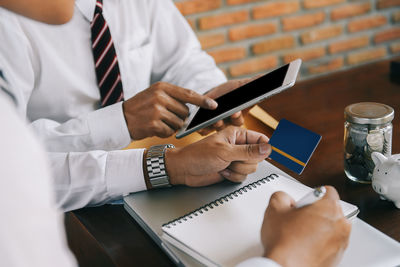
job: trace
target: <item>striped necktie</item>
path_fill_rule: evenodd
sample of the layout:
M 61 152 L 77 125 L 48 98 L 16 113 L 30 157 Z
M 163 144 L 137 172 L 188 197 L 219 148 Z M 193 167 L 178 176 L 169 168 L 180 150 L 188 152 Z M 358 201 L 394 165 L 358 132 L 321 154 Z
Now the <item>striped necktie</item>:
M 91 23 L 91 30 L 92 48 L 95 64 L 96 74 L 101 97 L 101 106 L 104 107 L 118 102 L 123 100 L 123 93 L 121 77 L 116 53 L 111 36 L 110 30 L 102 14 L 103 7 L 102 0 L 97 0 L 93 19 Z
M 9 96 L 16 106 L 18 104 L 15 96 L 8 88 L 8 83 L 6 79 L 3 74 L 2 70 L 0 70 L 0 92 L 2 92 Z

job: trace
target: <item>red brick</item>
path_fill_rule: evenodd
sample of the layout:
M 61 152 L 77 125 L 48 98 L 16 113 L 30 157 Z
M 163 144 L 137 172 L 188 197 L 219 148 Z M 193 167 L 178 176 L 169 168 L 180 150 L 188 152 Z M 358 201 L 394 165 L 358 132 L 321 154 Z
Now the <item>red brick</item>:
M 375 48 L 366 50 L 359 52 L 355 52 L 351 54 L 349 54 L 347 60 L 348 64 L 353 65 L 375 60 L 383 57 L 386 56 L 386 48 L 382 47 L 380 48 Z
M 217 64 L 224 62 L 237 60 L 246 57 L 246 52 L 245 48 L 241 47 L 233 47 L 231 48 L 225 48 L 208 52 L 214 59 Z
M 344 2 L 346 0 L 304 0 L 304 7 L 308 9 L 312 8 L 316 8 L 328 6 Z
M 243 26 L 233 27 L 229 30 L 229 39 L 232 41 L 238 41 L 244 39 L 275 33 L 277 31 L 277 27 L 275 23 L 263 23 L 261 24 L 255 24 Z
M 368 17 L 359 19 L 349 22 L 348 27 L 348 31 L 351 32 L 356 32 L 365 30 L 378 27 L 383 25 L 387 23 L 387 19 L 385 16 L 381 15 L 376 15 Z
M 324 73 L 329 72 L 340 69 L 343 65 L 344 61 L 343 58 L 337 58 L 335 59 L 329 61 L 329 62 L 321 64 L 314 66 L 309 67 L 308 69 L 309 73 L 314 74 Z
M 367 3 L 360 3 L 350 4 L 336 8 L 331 11 L 331 19 L 333 20 L 337 20 L 341 19 L 355 16 L 367 13 L 371 10 L 371 5 L 368 1 Z
M 305 32 L 306 33 L 301 34 L 301 39 L 303 43 L 303 44 L 307 44 L 327 39 L 341 35 L 343 31 L 341 26 L 338 25 L 334 26 L 330 26 L 309 31 Z
M 214 34 L 207 34 L 199 35 L 198 38 L 201 44 L 203 49 L 205 49 L 217 46 L 225 43 L 225 35 L 222 33 L 216 33 Z
M 396 11 L 398 12 L 393 12 L 393 15 L 392 15 L 394 23 L 395 22 L 400 22 L 400 11 Z
M 294 1 L 284 2 L 274 2 L 259 6 L 253 8 L 252 13 L 254 19 L 258 19 L 270 17 L 274 17 L 293 13 L 299 10 L 300 5 L 298 0 Z
M 295 40 L 293 36 L 289 35 L 285 36 L 282 36 L 277 38 L 271 39 L 254 44 L 252 48 L 252 52 L 257 55 L 258 54 L 266 53 L 278 50 L 280 50 L 294 47 L 295 43 Z
M 183 15 L 187 15 L 211 10 L 219 8 L 222 4 L 222 0 L 186 0 L 188 1 L 184 1 L 175 3 L 175 4 L 179 10 Z
M 393 7 L 398 6 L 400 6 L 400 0 L 379 0 L 377 4 L 377 8 L 380 9 Z
M 400 27 L 395 27 L 397 28 L 393 28 L 386 30 L 385 30 L 375 35 L 374 39 L 375 43 L 381 43 L 387 41 L 396 39 L 400 38 Z
M 289 53 L 285 54 L 283 58 L 285 63 L 288 63 L 298 58 L 300 58 L 304 61 L 308 61 L 317 58 L 319 58 L 325 55 L 325 48 L 323 47 L 320 47 L 316 48 L 306 49 L 294 51 Z
M 248 11 L 246 10 L 240 10 L 242 11 L 238 11 L 211 16 L 204 17 L 199 19 L 199 25 L 200 29 L 205 30 L 233 24 L 248 21 L 249 17 Z
M 286 31 L 298 29 L 313 26 L 322 23 L 325 19 L 325 13 L 323 12 L 319 12 L 317 13 L 309 14 L 296 16 L 285 18 L 282 19 L 283 29 Z
M 394 43 L 390 45 L 390 49 L 392 53 L 400 53 L 400 42 L 396 43 Z
M 252 2 L 261 1 L 259 0 L 227 0 L 227 4 L 230 5 L 238 5 Z
M 234 77 L 246 75 L 263 71 L 273 68 L 277 66 L 278 62 L 277 58 L 274 56 L 268 56 L 266 57 L 262 57 L 254 59 L 251 59 L 241 63 L 236 64 L 231 66 L 229 70 L 231 76 Z
M 358 37 L 352 38 L 349 39 L 336 42 L 329 45 L 329 52 L 332 54 L 346 51 L 366 46 L 369 44 L 369 37 L 367 36 L 362 36 Z

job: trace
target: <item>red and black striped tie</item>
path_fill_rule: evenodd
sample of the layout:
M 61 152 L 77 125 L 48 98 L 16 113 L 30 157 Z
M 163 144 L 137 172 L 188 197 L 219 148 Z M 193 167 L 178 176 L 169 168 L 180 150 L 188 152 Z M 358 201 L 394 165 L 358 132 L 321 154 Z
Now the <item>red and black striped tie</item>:
M 93 19 L 91 23 L 91 30 L 92 48 L 95 64 L 96 74 L 101 96 L 101 106 L 104 107 L 118 102 L 123 100 L 123 93 L 121 77 L 116 53 L 111 36 L 109 28 L 102 14 L 103 5 L 101 0 L 97 0 Z

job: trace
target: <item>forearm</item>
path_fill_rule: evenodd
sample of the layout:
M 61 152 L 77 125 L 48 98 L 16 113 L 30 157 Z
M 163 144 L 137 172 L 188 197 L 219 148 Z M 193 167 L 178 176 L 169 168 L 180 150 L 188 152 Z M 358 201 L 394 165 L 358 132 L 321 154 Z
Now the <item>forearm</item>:
M 88 206 L 100 205 L 122 197 L 130 193 L 145 190 L 146 188 L 143 172 L 142 164 L 143 156 L 143 149 L 132 149 L 132 150 L 110 151 L 112 152 L 100 151 L 82 152 L 60 153 L 48 153 L 54 178 L 54 186 L 57 205 L 65 211 L 77 209 Z

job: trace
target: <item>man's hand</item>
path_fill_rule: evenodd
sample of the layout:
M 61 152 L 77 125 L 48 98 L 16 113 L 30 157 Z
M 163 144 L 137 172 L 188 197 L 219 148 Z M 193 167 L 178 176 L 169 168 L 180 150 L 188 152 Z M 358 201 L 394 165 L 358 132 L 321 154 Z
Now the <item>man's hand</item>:
M 254 78 L 247 78 L 241 79 L 231 80 L 214 88 L 205 94 L 213 99 L 215 99 L 253 80 L 254 79 L 259 77 L 258 75 Z M 215 130 L 219 131 L 225 128 L 230 125 L 236 126 L 240 126 L 244 123 L 244 119 L 241 112 L 239 111 L 228 118 L 224 120 L 220 120 L 211 126 L 205 128 L 198 131 L 201 135 L 206 135 L 210 133 Z
M 347 245 L 351 229 L 351 224 L 343 215 L 336 190 L 332 187 L 326 186 L 327 191 L 324 197 L 313 204 L 300 208 L 295 208 L 295 202 L 290 196 L 283 192 L 277 192 L 272 195 L 268 206 L 265 213 L 264 220 L 261 231 L 261 238 L 265 251 L 265 256 L 275 261 L 282 266 L 310 267 L 317 266 L 331 266 L 338 263 Z
M 241 128 L 231 126 L 213 135 L 183 148 L 170 149 L 166 151 L 165 157 L 167 172 L 170 178 L 171 184 L 184 184 L 190 186 L 203 186 L 216 183 L 221 181 L 225 178 L 234 182 L 240 182 L 244 180 L 248 174 L 255 172 L 259 162 L 265 159 L 271 153 L 271 148 L 268 143 L 268 138 L 263 134 Z
M 126 122 L 132 139 L 137 140 L 152 136 L 165 137 L 169 137 L 182 127 L 185 120 L 189 113 L 188 107 L 184 103 L 190 103 L 208 109 L 214 109 L 218 106 L 214 100 L 207 96 L 201 95 L 191 90 L 186 89 L 170 84 L 162 82 L 157 82 L 147 89 L 139 93 L 133 97 L 127 100 L 123 104 L 123 110 Z

